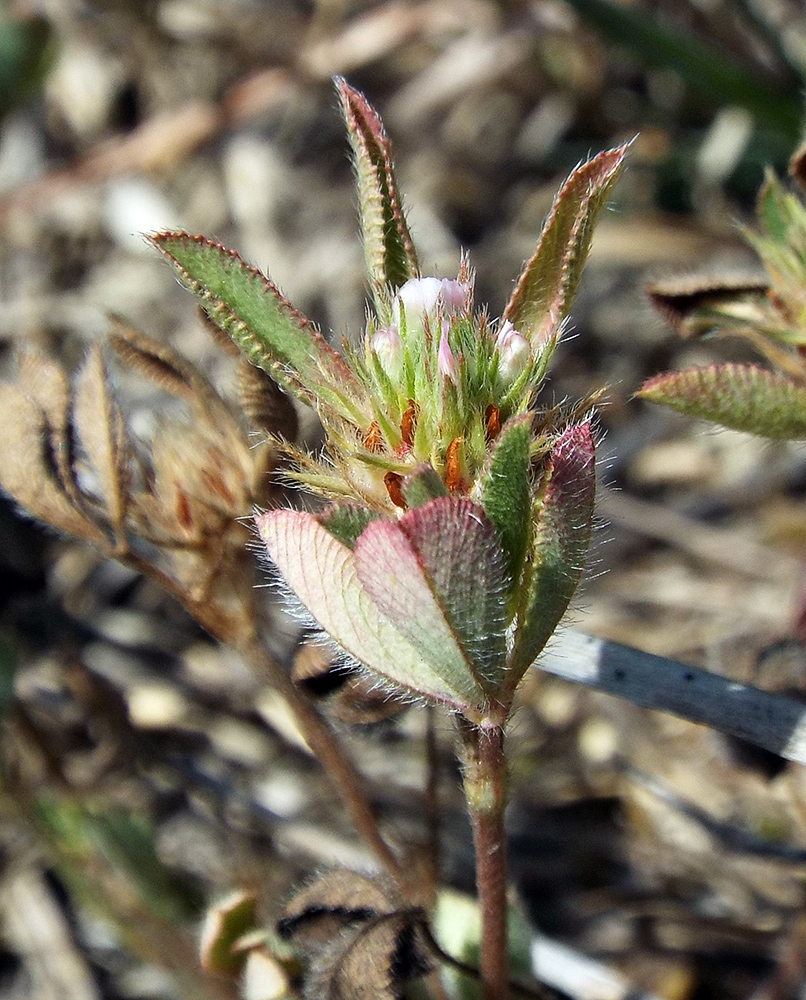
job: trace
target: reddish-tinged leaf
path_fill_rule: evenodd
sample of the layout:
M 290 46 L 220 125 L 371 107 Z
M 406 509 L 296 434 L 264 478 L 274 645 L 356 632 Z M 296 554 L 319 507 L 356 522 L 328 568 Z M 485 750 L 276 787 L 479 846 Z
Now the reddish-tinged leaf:
M 438 702 L 443 702 L 465 713 L 479 713 L 485 706 L 485 696 L 469 674 L 453 677 L 438 674 L 435 665 L 425 659 L 379 609 L 358 578 L 353 553 L 310 514 L 288 510 L 274 510 L 257 517 L 258 530 L 269 554 L 289 586 L 316 621 L 342 649 L 373 672 L 404 690 Z
M 668 406 L 684 414 L 716 422 L 725 426 L 774 439 L 795 440 L 806 439 L 806 388 L 786 377 L 758 366 L 733 363 L 725 363 L 660 375 L 647 381 L 636 396 Z
M 501 681 L 505 664 L 505 575 L 499 535 L 481 507 L 465 498 L 439 497 L 409 512 L 396 522 L 381 520 L 372 522 L 358 540 L 355 551 L 356 567 L 360 580 L 379 608 L 430 664 L 436 672 L 457 689 L 473 692 L 494 690 Z
M 419 273 L 414 245 L 405 219 L 396 184 L 389 142 L 380 119 L 363 95 L 338 78 L 336 82 L 353 150 L 357 179 L 360 213 L 366 260 L 370 280 L 375 293 L 389 286 L 397 288 Z
M 577 588 L 588 555 L 595 497 L 595 447 L 589 421 L 565 430 L 557 441 L 548 460 L 543 486 L 535 506 L 536 524 L 524 574 L 524 582 L 508 684 L 514 686 L 545 645 L 557 626 Z
M 561 321 L 568 315 L 591 244 L 595 223 L 621 170 L 629 143 L 611 150 L 602 152 L 576 169 L 570 176 L 557 196 L 544 226 L 536 251 L 528 263 L 502 316 L 535 344 L 547 342 Z

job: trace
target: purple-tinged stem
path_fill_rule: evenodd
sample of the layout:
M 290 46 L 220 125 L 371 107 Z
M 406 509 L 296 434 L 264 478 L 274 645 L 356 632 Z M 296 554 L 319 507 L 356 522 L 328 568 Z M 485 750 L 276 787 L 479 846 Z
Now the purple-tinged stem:
M 486 1000 L 507 1000 L 509 988 L 509 962 L 507 942 L 507 868 L 504 816 L 506 801 L 506 764 L 504 754 L 504 732 L 502 724 L 483 728 L 465 720 L 459 720 L 464 752 L 464 789 L 474 837 L 477 890 L 481 917 L 480 970 Z

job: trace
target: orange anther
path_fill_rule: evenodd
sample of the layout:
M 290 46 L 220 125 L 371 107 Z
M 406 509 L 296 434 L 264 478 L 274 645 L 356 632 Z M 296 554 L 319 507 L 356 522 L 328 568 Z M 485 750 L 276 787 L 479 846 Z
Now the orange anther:
M 413 445 L 418 408 L 414 400 L 410 399 L 406 410 L 404 411 L 401 422 L 401 434 L 403 444 L 409 447 Z
M 384 481 L 389 497 L 394 505 L 404 510 L 408 510 L 408 505 L 403 495 L 402 488 L 403 477 L 396 473 L 389 471 L 384 475 Z
M 373 421 L 370 425 L 364 436 L 364 444 L 368 451 L 375 453 L 379 452 L 383 450 L 383 437 L 377 421 Z

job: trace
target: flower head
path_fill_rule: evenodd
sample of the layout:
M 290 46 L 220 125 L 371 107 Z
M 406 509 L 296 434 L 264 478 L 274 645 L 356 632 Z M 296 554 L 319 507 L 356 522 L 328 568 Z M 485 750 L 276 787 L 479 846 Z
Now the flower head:
M 593 508 L 593 436 L 578 410 L 559 418 L 552 409 L 534 419 L 537 397 L 586 258 L 594 222 L 621 167 L 626 147 L 603 153 L 576 169 L 558 196 L 537 247 L 498 323 L 474 307 L 472 270 L 463 258 L 456 280 L 422 276 L 397 189 L 389 147 L 380 119 L 363 97 L 342 82 L 338 84 L 356 163 L 365 251 L 374 306 L 361 349 L 335 350 L 262 274 L 216 243 L 181 233 L 163 233 L 152 239 L 199 298 L 211 319 L 228 332 L 252 362 L 265 370 L 286 390 L 317 409 L 327 438 L 323 459 L 292 450 L 298 481 L 335 502 L 320 515 L 274 510 L 259 517 L 259 531 L 275 564 L 317 621 L 349 655 L 399 687 L 448 704 L 478 721 L 507 709 L 516 682 L 547 640 L 574 593 L 585 558 Z

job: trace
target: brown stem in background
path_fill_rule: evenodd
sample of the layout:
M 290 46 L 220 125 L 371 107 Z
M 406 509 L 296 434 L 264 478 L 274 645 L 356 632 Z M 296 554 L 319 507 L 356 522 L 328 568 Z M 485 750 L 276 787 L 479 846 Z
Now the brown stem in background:
M 304 694 L 300 692 L 282 666 L 272 657 L 259 638 L 254 621 L 246 628 L 244 621 L 222 613 L 213 605 L 194 600 L 174 579 L 154 565 L 132 554 L 127 554 L 122 560 L 153 580 L 181 603 L 198 624 L 213 637 L 240 653 L 257 676 L 268 682 L 287 702 L 303 737 L 330 780 L 347 811 L 358 834 L 374 854 L 381 867 L 401 888 L 405 888 L 405 874 L 402 866 L 380 831 L 377 820 L 365 790 L 362 777 L 347 755 L 333 732 Z
M 426 819 L 429 855 L 428 862 L 428 875 L 435 894 L 439 885 L 440 867 L 440 815 L 439 792 L 439 752 L 436 729 L 436 707 L 428 704 L 425 708 L 426 716 L 426 727 L 425 742 L 427 775 L 425 793 Z
M 486 1000 L 507 1000 L 509 989 L 509 960 L 507 942 L 507 869 L 504 815 L 506 800 L 506 769 L 503 725 L 482 727 L 460 718 L 459 728 L 463 746 L 464 788 L 474 838 L 477 889 L 481 919 L 480 970 Z

